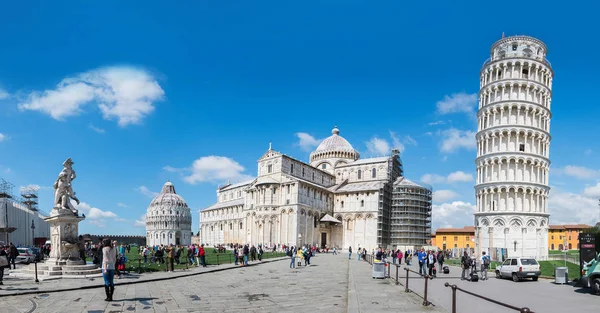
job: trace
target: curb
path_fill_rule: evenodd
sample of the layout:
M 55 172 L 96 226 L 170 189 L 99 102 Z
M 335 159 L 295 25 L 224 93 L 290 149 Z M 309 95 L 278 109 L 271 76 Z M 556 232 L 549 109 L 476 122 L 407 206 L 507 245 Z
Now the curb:
M 201 272 L 192 273 L 170 277 L 152 278 L 147 280 L 139 281 L 124 282 L 116 284 L 115 283 L 115 287 L 120 286 L 152 282 L 162 281 L 194 276 L 203 274 L 220 272 L 222 271 L 241 268 L 236 266 L 235 267 L 217 268 Z M 67 291 L 84 290 L 104 287 L 104 284 L 94 285 L 68 288 L 48 290 L 41 291 L 39 290 L 35 291 L 31 291 L 17 292 L 16 293 L 0 295 L 0 298 L 11 296 L 17 296 L 35 294 L 41 294 L 61 292 Z M 260 263 L 250 264 L 245 267 L 257 266 L 263 264 L 285 260 L 288 258 L 286 257 L 282 257 L 278 258 L 269 259 L 265 260 Z

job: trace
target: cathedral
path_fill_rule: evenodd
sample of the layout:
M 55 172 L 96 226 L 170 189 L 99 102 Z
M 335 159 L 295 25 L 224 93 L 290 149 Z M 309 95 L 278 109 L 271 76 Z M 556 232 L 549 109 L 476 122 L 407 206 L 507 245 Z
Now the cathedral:
M 276 244 L 295 246 L 306 244 L 340 249 L 365 248 L 370 251 L 378 247 L 390 248 L 400 246 L 398 242 L 394 242 L 392 227 L 393 193 L 395 184 L 407 185 L 403 177 L 403 170 L 398 150 L 391 150 L 389 156 L 361 159 L 359 154 L 346 139 L 341 136 L 339 129 L 335 126 L 331 136 L 322 141 L 310 155 L 310 163 L 305 163 L 269 148 L 258 161 L 258 175 L 254 180 L 219 187 L 217 191 L 217 203 L 200 211 L 200 242 L 209 245 L 240 243 L 262 244 L 268 248 Z M 423 220 L 423 227 L 417 231 L 424 245 L 431 232 L 431 193 Z

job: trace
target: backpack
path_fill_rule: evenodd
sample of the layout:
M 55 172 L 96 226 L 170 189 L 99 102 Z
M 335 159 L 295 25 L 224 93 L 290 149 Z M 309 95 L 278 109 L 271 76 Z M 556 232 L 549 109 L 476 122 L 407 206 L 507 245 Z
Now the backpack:
M 483 262 L 484 266 L 489 266 L 490 264 L 490 260 L 488 256 L 486 256 L 485 255 L 484 260 Z
M 291 249 L 289 249 L 287 253 L 287 256 L 292 257 L 293 253 Z

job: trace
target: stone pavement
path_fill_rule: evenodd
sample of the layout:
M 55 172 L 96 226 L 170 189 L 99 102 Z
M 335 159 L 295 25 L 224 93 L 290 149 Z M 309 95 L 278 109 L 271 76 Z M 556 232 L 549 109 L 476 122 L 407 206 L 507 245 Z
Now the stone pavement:
M 410 294 L 405 294 L 400 286 L 394 285 L 387 280 L 372 279 L 370 265 L 365 261 L 348 260 L 347 255 L 318 255 L 311 260 L 312 266 L 290 269 L 288 259 L 246 267 L 240 267 L 204 274 L 154 282 L 149 281 L 126 285 L 116 286 L 114 301 L 109 303 L 104 301 L 104 291 L 99 280 L 95 281 L 99 288 L 60 292 L 0 297 L 0 312 L 58 312 L 62 313 L 79 312 L 95 313 L 100 312 L 276 312 L 284 311 L 299 312 L 426 312 L 438 309 L 421 307 L 421 300 Z M 79 281 L 71 280 L 73 285 Z

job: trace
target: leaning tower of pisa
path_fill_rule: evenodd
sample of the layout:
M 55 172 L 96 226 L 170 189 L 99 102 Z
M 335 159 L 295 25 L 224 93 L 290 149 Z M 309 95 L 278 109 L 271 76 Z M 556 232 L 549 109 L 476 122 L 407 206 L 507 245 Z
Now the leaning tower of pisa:
M 476 253 L 481 256 L 481 251 L 494 254 L 497 248 L 506 248 L 509 257 L 534 257 L 540 260 L 547 259 L 548 251 L 547 243 L 549 215 L 547 209 L 548 194 L 550 189 L 548 185 L 551 105 L 553 70 L 547 58 L 547 47 L 542 41 L 528 36 L 513 36 L 500 39 L 492 45 L 489 59 L 484 63 L 480 73 L 480 87 L 479 98 L 476 170 L 477 168 L 475 225 L 476 231 Z

